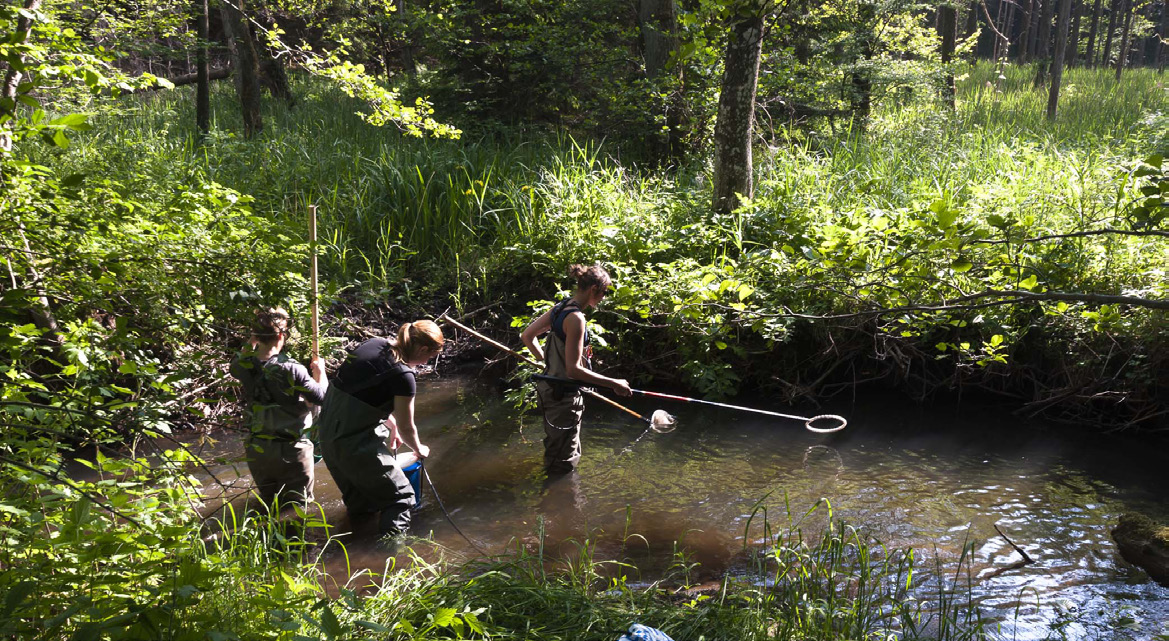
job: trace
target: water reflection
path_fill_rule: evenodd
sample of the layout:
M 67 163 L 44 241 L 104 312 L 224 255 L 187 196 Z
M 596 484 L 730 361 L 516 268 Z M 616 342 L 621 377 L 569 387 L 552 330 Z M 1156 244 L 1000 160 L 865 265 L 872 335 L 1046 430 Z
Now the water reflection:
M 700 579 L 745 571 L 751 564 L 742 546 L 763 541 L 763 523 L 780 528 L 801 517 L 805 534 L 824 528 L 828 515 L 864 528 L 889 548 L 914 547 L 920 571 L 952 577 L 965 546 L 971 545 L 975 598 L 1010 627 L 1005 638 L 1042 639 L 1057 625 L 1071 638 L 1091 638 L 1121 616 L 1133 616 L 1150 639 L 1169 618 L 1169 590 L 1148 582 L 1142 572 L 1121 561 L 1107 532 L 1121 512 L 1136 508 L 1168 521 L 1169 477 L 1158 473 L 1169 461 L 1163 447 L 1127 446 L 1116 439 L 1044 432 L 1011 417 L 969 408 L 930 413 L 887 401 L 825 409 L 850 417 L 849 429 L 832 435 L 813 435 L 798 424 L 727 412 L 678 408 L 678 429 L 661 435 L 594 402 L 586 414 L 581 467 L 571 475 L 551 479 L 543 473 L 540 422 L 504 406 L 496 394 L 460 380 L 423 381 L 417 403 L 418 424 L 433 452 L 426 467 L 454 521 L 469 536 L 493 554 L 515 545 L 532 545 L 542 520 L 547 549 L 569 549 L 588 536 L 596 542 L 596 556 L 631 560 L 641 568 L 644 579 L 653 579 L 677 561 L 676 551 L 703 565 Z M 431 500 L 415 517 L 414 533 L 434 539 L 418 548 L 423 555 L 476 555 Z M 326 517 L 342 532 L 351 529 L 338 493 L 322 464 L 318 467 L 316 494 Z M 388 552 L 359 534 L 344 537 L 352 566 L 382 570 Z M 1020 557 L 994 530 L 995 524 L 1035 560 L 1033 564 L 992 576 L 996 570 L 1015 563 Z M 326 551 L 326 562 L 343 575 L 346 555 Z M 217 472 L 229 479 L 235 474 L 225 465 Z M 629 403 L 644 414 L 655 408 Z

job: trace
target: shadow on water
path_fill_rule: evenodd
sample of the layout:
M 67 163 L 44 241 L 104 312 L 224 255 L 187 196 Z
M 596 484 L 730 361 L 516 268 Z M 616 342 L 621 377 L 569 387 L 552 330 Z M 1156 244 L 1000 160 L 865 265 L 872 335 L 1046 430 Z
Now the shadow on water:
M 1139 510 L 1169 521 L 1167 449 L 1108 436 L 1042 426 L 999 411 L 970 407 L 924 410 L 886 399 L 861 400 L 848 407 L 824 408 L 849 417 L 849 429 L 833 435 L 810 434 L 797 422 L 718 410 L 665 407 L 680 419 L 673 433 L 643 435 L 642 426 L 595 402 L 588 407 L 583 438 L 584 457 L 577 473 L 549 480 L 542 471 L 541 418 L 508 408 L 494 392 L 466 379 L 422 380 L 416 410 L 422 436 L 433 452 L 426 466 L 453 520 L 481 547 L 494 554 L 522 545 L 569 556 L 580 552 L 580 541 L 591 540 L 593 557 L 630 561 L 641 573 L 629 580 L 654 580 L 680 558 L 699 563 L 696 582 L 749 571 L 750 546 L 763 543 L 762 516 L 779 528 L 826 500 L 835 519 L 860 526 L 890 549 L 912 547 L 926 575 L 936 568 L 952 576 L 967 542 L 973 542 L 973 595 L 991 617 L 1009 622 L 1012 639 L 1040 639 L 1060 625 L 1069 638 L 1090 638 L 1093 625 L 1105 630 L 1129 616 L 1152 634 L 1169 623 L 1169 592 L 1120 559 L 1108 533 L 1122 511 Z M 387 553 L 369 532 L 353 533 L 341 499 L 323 463 L 318 463 L 315 493 L 322 512 L 346 545 L 327 549 L 322 559 L 339 583 L 362 567 L 378 573 L 386 567 Z M 425 506 L 415 515 L 413 533 L 426 539 L 413 547 L 424 558 L 479 555 L 450 527 L 427 488 Z M 995 525 L 1036 560 L 1035 564 L 995 575 L 995 570 L 1018 561 L 1018 554 L 995 530 Z M 629 404 L 646 415 L 656 408 L 642 398 Z M 805 531 L 814 531 L 825 510 L 804 522 Z M 767 399 L 738 399 L 740 403 L 768 407 Z M 232 477 L 231 467 L 221 465 L 216 475 Z M 241 452 L 238 441 L 220 445 Z

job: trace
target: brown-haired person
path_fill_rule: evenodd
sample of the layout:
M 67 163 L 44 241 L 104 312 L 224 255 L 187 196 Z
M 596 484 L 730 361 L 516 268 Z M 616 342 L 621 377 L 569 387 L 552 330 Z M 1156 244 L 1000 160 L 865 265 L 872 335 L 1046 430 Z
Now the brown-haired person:
M 572 296 L 558 303 L 531 323 L 521 334 L 521 339 L 535 357 L 545 363 L 545 375 L 582 381 L 591 385 L 612 388 L 620 396 L 632 396 L 627 380 L 606 377 L 589 369 L 591 353 L 590 338 L 583 311 L 599 304 L 613 284 L 609 275 L 600 265 L 589 266 L 571 265 L 568 273 L 576 282 L 576 288 Z M 581 456 L 580 430 L 584 404 L 579 388 L 540 381 L 536 385 L 539 404 L 545 418 L 544 461 L 549 473 L 558 474 L 574 471 Z M 550 334 L 543 350 L 537 339 L 546 332 Z
M 393 341 L 379 337 L 368 340 L 351 352 L 334 377 L 317 423 L 324 460 L 354 521 L 380 512 L 379 527 L 383 536 L 404 533 L 410 522 L 410 509 L 416 502 L 413 489 L 390 450 L 395 449 L 403 442 L 423 459 L 429 455 L 429 448 L 420 441 L 414 420 L 415 374 L 413 367 L 423 364 L 441 352 L 444 338 L 440 328 L 430 320 L 403 324 Z
M 245 406 L 250 418 L 250 432 L 246 444 L 246 455 L 248 466 L 261 499 L 269 506 L 276 497 L 291 496 L 307 502 L 313 500 L 314 466 L 313 445 L 306 435 L 312 423 L 309 403 L 322 404 L 328 386 L 323 359 L 311 362 L 312 374 L 301 364 L 281 353 L 289 335 L 290 317 L 281 307 L 257 311 L 251 331 L 251 341 L 232 362 L 229 372 L 242 383 Z

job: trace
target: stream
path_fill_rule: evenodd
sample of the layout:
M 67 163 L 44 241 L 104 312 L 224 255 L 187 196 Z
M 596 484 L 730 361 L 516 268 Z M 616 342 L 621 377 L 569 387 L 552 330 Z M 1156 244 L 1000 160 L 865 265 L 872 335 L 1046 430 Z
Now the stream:
M 763 520 L 779 529 L 800 518 L 809 528 L 828 519 L 861 527 L 889 548 L 915 548 L 918 573 L 954 575 L 967 544 L 973 552 L 960 574 L 973 576 L 972 597 L 990 619 L 999 622 L 1003 639 L 1154 639 L 1169 632 L 1169 591 L 1120 558 L 1109 533 L 1122 511 L 1139 510 L 1162 522 L 1169 521 L 1169 453 L 1165 445 L 1029 421 L 1002 410 L 974 406 L 922 409 L 902 400 L 874 397 L 844 400 L 808 413 L 834 412 L 848 417 L 849 428 L 832 435 L 811 434 L 797 421 L 641 398 L 628 399 L 628 405 L 646 415 L 661 407 L 679 417 L 677 430 L 664 434 L 644 431 L 645 425 L 595 401 L 586 401 L 582 464 L 577 473 L 548 483 L 542 470 L 541 417 L 511 408 L 494 388 L 470 379 L 422 377 L 416 404 L 417 423 L 431 454 L 426 467 L 453 521 L 480 547 L 494 554 L 535 541 L 540 526 L 550 547 L 591 539 L 597 558 L 626 558 L 641 570 L 630 582 L 659 578 L 682 553 L 700 564 L 691 581 L 716 581 L 727 574 L 747 576 L 753 566 L 743 546 L 763 543 Z M 412 533 L 432 539 L 417 546 L 423 556 L 477 556 L 476 550 L 454 530 L 426 488 L 423 506 L 415 515 Z M 371 536 L 355 536 L 348 542 L 349 569 L 338 559 L 325 559 L 331 571 L 385 568 L 387 554 Z M 329 522 L 346 532 L 349 519 L 323 461 L 317 465 L 316 496 Z M 1030 565 L 993 574 L 1021 558 L 994 525 L 1036 561 Z M 739 398 L 733 402 L 797 415 L 801 412 L 759 399 Z M 216 449 L 243 452 L 239 439 L 224 438 Z M 214 472 L 222 479 L 247 466 L 220 466 Z

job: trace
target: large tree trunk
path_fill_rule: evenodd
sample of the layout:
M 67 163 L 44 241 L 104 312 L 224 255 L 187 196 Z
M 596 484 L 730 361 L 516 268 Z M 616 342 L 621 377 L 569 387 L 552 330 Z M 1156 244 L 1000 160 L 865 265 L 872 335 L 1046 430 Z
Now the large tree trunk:
M 1102 4 L 1102 0 L 1095 0 L 1092 11 L 1092 15 L 1085 55 L 1086 66 L 1094 67 L 1096 63 L 1095 55 L 1095 51 L 1097 40 L 1098 27 L 1101 19 Z
M 23 76 L 22 71 L 16 66 L 9 64 L 0 89 L 0 115 L 4 115 L 6 110 L 15 117 L 17 89 Z M 17 19 L 16 33 L 10 35 L 4 34 L 10 44 L 19 45 L 26 41 L 32 28 L 32 20 L 27 17 L 25 13 L 21 13 Z M 0 123 L 0 153 L 6 153 L 11 150 L 13 142 L 12 136 L 7 123 Z M 43 0 L 25 0 L 24 7 L 26 14 L 33 14 L 41 4 Z M 14 48 L 18 60 L 23 60 L 23 56 L 19 53 L 19 49 Z M 11 110 L 6 109 L 1 105 L 12 105 Z
M 196 124 L 201 135 L 206 136 L 210 131 L 210 84 L 207 46 L 209 34 L 209 0 L 196 0 L 196 7 L 197 35 L 198 41 L 196 58 L 197 76 L 196 99 Z
M 675 34 L 676 8 L 674 0 L 639 0 L 638 9 L 638 19 L 644 47 L 644 59 L 646 76 L 651 79 L 657 78 L 668 65 L 670 54 L 675 48 Z
M 1133 11 L 1133 4 L 1132 0 L 1124 0 L 1123 4 L 1124 8 L 1124 23 L 1121 40 L 1118 52 L 1116 70 L 1116 81 L 1120 80 L 1128 56 L 1129 40 Z
M 940 52 L 941 56 L 941 62 L 945 67 L 952 63 L 956 46 L 956 24 L 957 20 L 956 9 L 952 4 L 942 4 L 938 10 L 938 26 L 940 34 L 941 44 Z M 951 69 L 947 68 L 943 80 L 943 99 L 951 111 L 955 111 L 955 96 L 956 92 L 954 76 Z
M 765 16 L 761 3 L 752 3 L 749 11 L 734 16 L 727 47 L 714 136 L 715 151 L 714 164 L 713 208 L 720 212 L 730 212 L 740 204 L 739 195 L 750 198 L 753 194 L 752 157 L 752 144 L 755 100 L 761 55 Z
M 245 14 L 246 9 L 245 0 L 234 0 L 222 4 L 224 29 L 233 58 L 233 64 L 235 68 L 236 87 L 241 107 L 245 137 L 250 138 L 261 132 L 263 128 L 261 113 L 260 76 L 259 60 L 255 45 L 250 35 Z
M 1067 41 L 1070 16 L 1072 9 L 1072 0 L 1061 0 L 1058 15 L 1058 22 L 1056 31 L 1055 50 L 1052 60 L 1051 77 L 1051 84 L 1047 109 L 1047 117 L 1049 121 L 1054 121 L 1056 117 L 1064 63 L 1066 53 L 1065 49 Z
M 1166 52 L 1165 39 L 1169 37 L 1169 0 L 1161 4 L 1161 16 L 1160 27 L 1158 35 L 1157 51 L 1156 62 L 1158 73 L 1163 73 L 1165 66 Z

